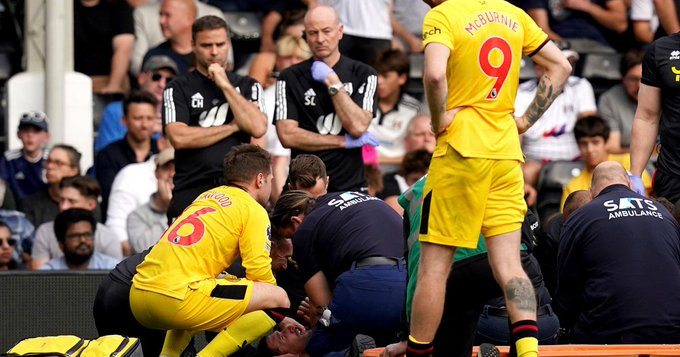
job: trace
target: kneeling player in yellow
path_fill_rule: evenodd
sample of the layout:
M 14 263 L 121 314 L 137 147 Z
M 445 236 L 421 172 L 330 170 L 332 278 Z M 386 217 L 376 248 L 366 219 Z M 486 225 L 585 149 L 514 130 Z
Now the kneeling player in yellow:
M 267 309 L 288 308 L 290 304 L 285 291 L 277 286 L 271 269 L 270 248 L 270 222 L 263 206 L 268 201 L 271 190 L 271 159 L 266 151 L 254 145 L 244 144 L 232 148 L 224 158 L 224 174 L 227 185 L 204 192 L 194 200 L 168 229 L 137 269 L 130 293 L 130 305 L 135 318 L 143 325 L 149 328 L 168 330 L 161 356 L 179 356 L 196 332 L 213 331 L 220 332 L 197 356 L 227 356 L 263 335 L 277 324 L 297 323 Z M 233 277 L 217 278 L 240 254 L 247 278 L 241 279 Z

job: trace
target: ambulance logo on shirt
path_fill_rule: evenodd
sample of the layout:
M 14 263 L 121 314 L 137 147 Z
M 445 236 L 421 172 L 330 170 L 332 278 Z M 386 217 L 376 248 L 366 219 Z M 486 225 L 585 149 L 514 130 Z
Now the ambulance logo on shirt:
M 203 100 L 204 100 L 203 96 L 199 93 L 198 92 L 191 96 L 191 107 L 194 108 L 203 108 Z
M 669 60 L 676 60 L 680 59 L 680 50 L 675 50 L 671 52 L 671 57 L 670 55 Z

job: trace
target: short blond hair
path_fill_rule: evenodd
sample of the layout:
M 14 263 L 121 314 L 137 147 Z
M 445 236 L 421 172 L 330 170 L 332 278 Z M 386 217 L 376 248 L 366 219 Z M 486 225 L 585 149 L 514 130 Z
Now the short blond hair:
M 312 54 L 309 46 L 303 38 L 297 37 L 289 35 L 284 35 L 276 41 L 277 55 L 281 57 L 295 57 L 305 59 L 311 58 Z

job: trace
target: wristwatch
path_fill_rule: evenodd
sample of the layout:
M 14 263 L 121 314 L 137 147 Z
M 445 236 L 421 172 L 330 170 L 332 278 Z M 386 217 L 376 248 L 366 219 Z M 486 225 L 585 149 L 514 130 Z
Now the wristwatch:
M 337 84 L 330 85 L 328 88 L 328 92 L 330 96 L 335 96 L 344 86 L 344 84 L 342 83 L 335 83 Z

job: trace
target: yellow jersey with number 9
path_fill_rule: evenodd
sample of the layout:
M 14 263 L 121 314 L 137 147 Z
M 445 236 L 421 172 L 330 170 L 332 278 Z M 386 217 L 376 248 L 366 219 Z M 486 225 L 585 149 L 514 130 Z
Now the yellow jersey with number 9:
M 503 0 L 448 0 L 429 11 L 424 19 L 423 30 L 423 48 L 432 43 L 442 44 L 451 50 L 447 65 L 447 80 L 448 88 L 447 109 L 462 108 L 455 116 L 452 124 L 439 140 L 445 140 L 464 157 L 523 160 L 514 115 L 514 102 L 518 90 L 520 66 L 523 54 L 530 56 L 539 51 L 548 40 L 546 35 L 524 11 Z

